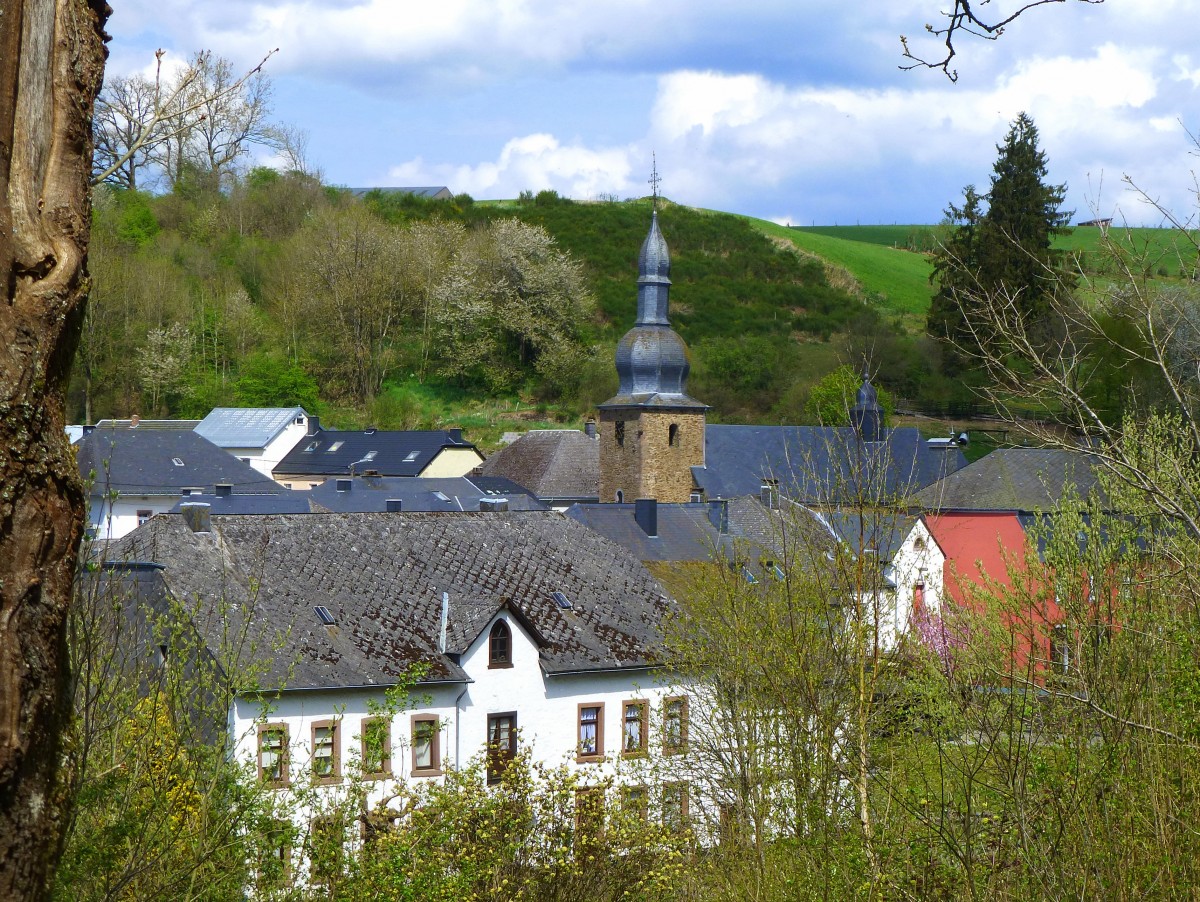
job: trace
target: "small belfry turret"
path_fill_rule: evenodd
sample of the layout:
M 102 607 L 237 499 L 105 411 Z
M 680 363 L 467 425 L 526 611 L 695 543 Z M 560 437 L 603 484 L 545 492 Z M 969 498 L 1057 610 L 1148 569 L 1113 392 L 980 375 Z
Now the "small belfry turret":
M 636 324 L 618 343 L 615 360 L 619 381 L 618 394 L 600 406 L 600 466 L 599 497 L 602 502 L 629 501 L 650 497 L 662 502 L 687 502 L 693 489 L 692 466 L 704 466 L 704 432 L 707 406 L 687 395 L 686 385 L 690 367 L 686 345 L 669 324 L 668 313 L 670 259 L 666 243 L 659 227 L 655 208 L 649 232 L 639 254 L 638 313 Z
M 855 405 L 850 409 L 850 420 L 853 427 L 857 430 L 863 442 L 875 442 L 883 439 L 883 410 L 879 403 L 876 389 L 871 385 L 868 372 L 863 373 L 863 382 L 857 392 Z

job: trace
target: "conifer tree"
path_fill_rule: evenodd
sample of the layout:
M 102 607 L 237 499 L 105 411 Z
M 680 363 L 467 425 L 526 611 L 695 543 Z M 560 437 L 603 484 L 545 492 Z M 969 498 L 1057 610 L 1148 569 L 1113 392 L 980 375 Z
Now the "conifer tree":
M 948 339 L 969 355 L 977 343 L 999 337 L 982 334 L 975 323 L 966 324 L 972 306 L 999 297 L 1013 301 L 1032 334 L 1047 342 L 1060 329 L 1051 301 L 1055 296 L 1073 290 L 1075 282 L 1063 253 L 1052 248 L 1053 237 L 1070 232 L 1066 227 L 1072 214 L 1061 210 L 1067 186 L 1046 184 L 1048 170 L 1045 152 L 1039 148 L 1037 128 L 1030 117 L 1022 112 L 1010 127 L 994 165 L 986 213 L 979 215 L 979 198 L 969 186 L 963 208 L 949 207 L 948 216 L 959 227 L 936 255 L 934 275 L 939 287 L 927 322 L 930 334 Z

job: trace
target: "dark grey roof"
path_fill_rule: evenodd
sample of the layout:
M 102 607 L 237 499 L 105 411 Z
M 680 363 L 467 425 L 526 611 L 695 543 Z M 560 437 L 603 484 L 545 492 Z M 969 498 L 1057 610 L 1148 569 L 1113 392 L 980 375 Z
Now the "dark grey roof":
M 662 503 L 655 505 L 656 535 L 650 535 L 636 522 L 636 504 L 596 503 L 574 505 L 566 511 L 567 516 L 584 524 L 614 542 L 626 548 L 642 561 L 706 561 L 718 557 L 732 558 L 739 544 L 775 546 L 773 531 L 769 523 L 771 516 L 756 498 L 741 498 L 730 502 L 720 501 L 705 503 Z M 725 524 L 724 532 L 719 525 L 723 519 Z
M 123 494 L 140 495 L 180 495 L 185 488 L 210 488 L 219 483 L 231 484 L 238 493 L 277 493 L 283 490 L 281 486 L 188 428 L 149 428 L 96 428 L 77 444 L 80 470 L 86 480 L 94 472 L 96 492 L 115 490 Z
M 525 490 L 506 480 L 499 486 L 495 479 L 491 488 L 484 488 L 468 477 L 440 478 L 367 476 L 363 477 L 333 477 L 307 492 L 313 503 L 326 510 L 336 512 L 385 512 L 389 500 L 400 500 L 403 511 L 479 511 L 481 500 L 505 499 L 510 510 L 546 510 L 545 506 Z
M 447 186 L 417 186 L 415 187 L 388 187 L 350 188 L 351 192 L 357 196 L 361 196 L 373 191 L 378 191 L 385 194 L 408 194 L 429 199 L 448 199 L 454 196 Z
M 842 510 L 821 511 L 815 515 L 856 555 L 861 554 L 864 549 L 876 555 L 881 563 L 889 563 L 917 522 L 916 515 L 882 512 L 868 512 Z
M 781 492 L 794 500 L 815 505 L 888 502 L 907 497 L 966 464 L 959 448 L 930 448 L 915 428 L 888 429 L 879 442 L 862 442 L 855 428 L 845 427 L 707 425 L 705 433 L 705 467 L 692 467 L 693 478 L 709 499 L 759 493 L 764 478 L 777 480 Z
M 1102 501 L 1102 491 L 1097 481 L 1097 470 L 1094 459 L 1085 453 L 1061 449 L 1007 448 L 994 451 L 918 493 L 916 501 L 928 510 L 967 510 L 1048 511 L 1060 504 L 1069 486 L 1081 499 Z
M 449 651 L 469 643 L 507 599 L 543 640 L 541 667 L 549 673 L 652 666 L 660 657 L 659 626 L 672 607 L 659 585 L 635 557 L 584 526 L 555 512 L 463 513 L 324 514 L 212 517 L 212 533 L 192 533 L 180 515 L 160 515 L 133 533 L 108 545 L 105 556 L 163 563 L 163 585 L 188 611 L 211 647 L 243 624 L 270 667 L 263 684 L 302 688 L 391 684 L 414 661 L 429 664 L 429 680 L 458 680 L 464 676 L 452 657 L 438 653 L 442 592 L 450 593 Z M 314 613 L 314 605 L 325 605 L 337 621 L 327 628 Z M 561 590 L 572 602 L 571 610 L 561 610 L 550 594 Z
M 343 431 L 321 429 L 301 440 L 272 471 L 275 476 L 300 475 L 348 476 L 352 465 L 357 474 L 372 470 L 386 476 L 417 476 L 445 448 L 464 448 L 476 451 L 474 444 L 463 439 L 460 430 L 393 431 L 387 430 Z
M 214 408 L 193 430 L 221 448 L 242 448 L 265 447 L 298 418 L 307 419 L 307 412 L 299 406 L 288 408 Z
M 277 494 L 233 494 L 222 496 L 209 493 L 192 494 L 184 497 L 171 509 L 171 513 L 179 513 L 182 505 L 200 503 L 209 504 L 211 514 L 228 515 L 249 515 L 303 513 L 309 513 L 312 509 L 307 492 L 294 491 L 283 488 Z
M 577 430 L 535 430 L 526 433 L 515 441 L 493 454 L 473 472 L 482 476 L 507 478 L 526 488 L 544 501 L 594 501 L 598 499 L 599 446 L 597 439 Z

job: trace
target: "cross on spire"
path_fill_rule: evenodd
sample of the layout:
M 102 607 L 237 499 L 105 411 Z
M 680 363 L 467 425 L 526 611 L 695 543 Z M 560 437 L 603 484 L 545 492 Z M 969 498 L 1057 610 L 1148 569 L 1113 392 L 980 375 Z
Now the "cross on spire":
M 652 173 L 648 183 L 652 186 L 653 205 L 653 209 L 657 211 L 658 189 L 661 180 L 657 171 L 656 160 L 656 156 L 652 151 Z

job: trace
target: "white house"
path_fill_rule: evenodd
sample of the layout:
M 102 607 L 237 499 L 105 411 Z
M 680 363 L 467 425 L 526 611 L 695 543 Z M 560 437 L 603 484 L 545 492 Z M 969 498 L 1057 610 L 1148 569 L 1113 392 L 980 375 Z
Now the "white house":
M 274 468 L 309 432 L 309 416 L 301 406 L 286 408 L 214 408 L 195 428 L 196 433 L 248 464 L 269 478 Z
M 536 759 L 609 774 L 653 752 L 675 753 L 687 745 L 688 699 L 663 663 L 658 626 L 674 605 L 638 559 L 588 528 L 555 512 L 305 514 L 214 517 L 205 505 L 185 505 L 184 512 L 160 517 L 108 548 L 105 558 L 155 565 L 153 589 L 163 610 L 167 598 L 184 605 L 203 642 L 216 657 L 232 623 L 243 629 L 264 669 L 230 707 L 227 725 L 236 756 L 278 788 L 316 783 L 330 794 L 366 767 L 376 802 L 398 781 L 431 780 L 481 754 L 489 744 L 501 748 L 488 767 L 499 768 L 519 744 L 530 746 Z M 411 664 L 424 668 L 415 690 L 416 708 L 380 714 L 387 688 L 402 682 Z M 673 798 L 686 807 L 687 787 L 672 785 Z M 299 813 L 302 820 L 320 816 L 317 805 Z M 364 746 L 364 736 L 387 741 Z
M 261 495 L 282 493 L 281 486 L 192 431 L 191 424 L 173 428 L 162 426 L 147 427 L 135 420 L 97 427 L 86 434 L 76 446 L 81 474 L 89 490 L 89 527 L 97 539 L 116 539 L 132 531 L 157 514 L 168 512 L 182 497 L 208 492 Z

